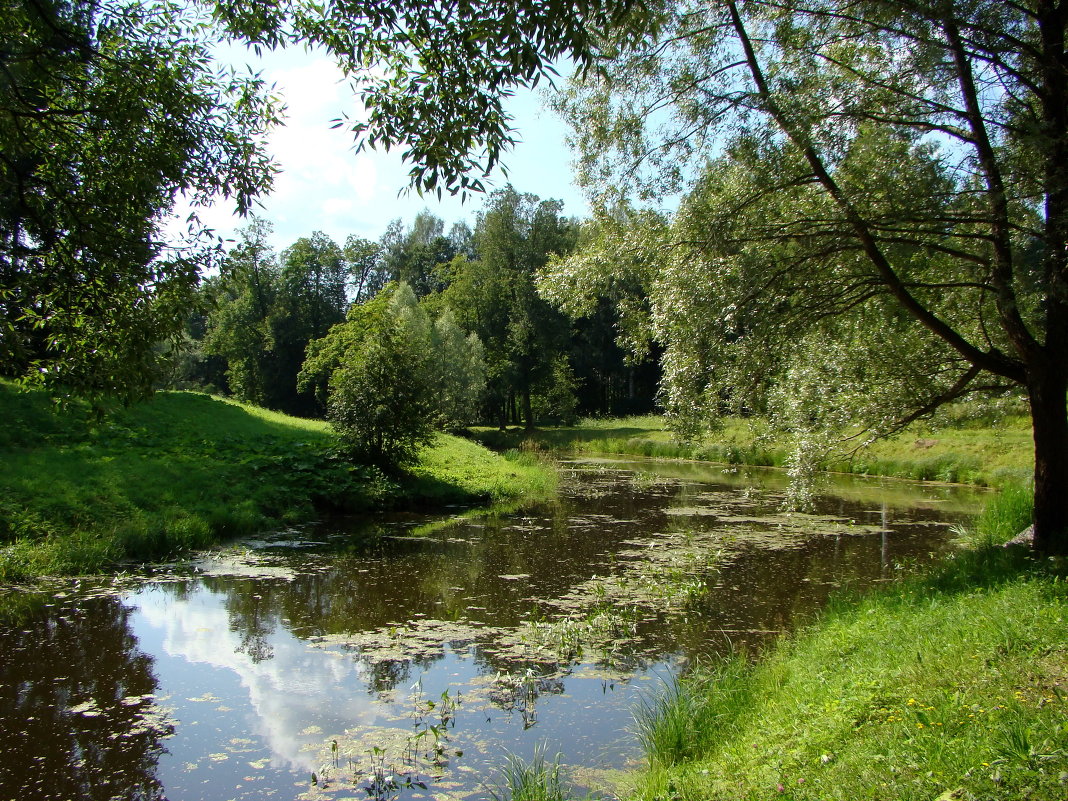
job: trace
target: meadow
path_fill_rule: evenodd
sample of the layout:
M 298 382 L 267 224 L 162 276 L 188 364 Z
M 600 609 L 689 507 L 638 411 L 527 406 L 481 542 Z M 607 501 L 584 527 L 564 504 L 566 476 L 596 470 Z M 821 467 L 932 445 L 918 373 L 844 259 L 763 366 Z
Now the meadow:
M 387 473 L 374 466 L 353 463 L 340 448 L 326 422 L 300 419 L 207 395 L 188 392 L 160 392 L 149 401 L 99 416 L 84 402 L 57 407 L 42 393 L 20 391 L 10 383 L 0 383 L 0 414 L 6 423 L 0 430 L 0 581 L 18 580 L 41 574 L 94 573 L 131 561 L 159 560 L 264 528 L 307 522 L 328 514 L 367 512 L 385 508 L 487 503 L 547 494 L 554 485 L 553 471 L 537 459 L 519 453 L 496 455 L 469 441 L 440 434 L 409 469 Z
M 1015 404 L 998 414 L 962 404 L 945 410 L 931 421 L 917 422 L 898 435 L 868 443 L 857 431 L 843 432 L 837 445 L 830 447 L 819 465 L 827 471 L 971 484 L 996 487 L 1029 483 L 1033 470 L 1033 445 L 1030 418 L 1025 409 Z M 492 448 L 555 451 L 588 454 L 627 455 L 776 467 L 786 466 L 791 452 L 790 436 L 774 429 L 763 418 L 724 418 L 716 430 L 694 442 L 679 442 L 669 431 L 662 416 L 650 415 L 621 418 L 593 418 L 580 421 L 577 425 L 540 428 L 536 430 L 479 428 L 473 430 L 474 438 Z

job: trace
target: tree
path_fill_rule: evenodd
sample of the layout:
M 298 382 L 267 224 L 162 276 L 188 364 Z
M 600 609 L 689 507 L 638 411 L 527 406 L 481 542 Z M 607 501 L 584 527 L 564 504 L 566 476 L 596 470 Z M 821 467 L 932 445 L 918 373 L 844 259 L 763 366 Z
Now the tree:
M 661 353 L 649 328 L 651 278 L 655 271 L 626 247 L 613 247 L 622 237 L 640 230 L 641 217 L 623 204 L 610 212 L 602 208 L 582 224 L 575 252 L 549 260 L 551 265 L 567 263 L 567 270 L 541 269 L 535 278 L 539 293 L 562 309 L 573 320 L 571 359 L 579 385 L 578 392 L 579 412 L 597 415 L 643 414 L 652 411 L 661 377 Z
M 314 395 L 299 392 L 297 377 L 305 360 L 309 343 L 326 335 L 332 326 L 343 321 L 348 307 L 348 275 L 343 253 L 333 240 L 322 232 L 314 232 L 311 237 L 302 237 L 282 253 L 278 295 L 269 321 L 276 380 L 271 407 L 302 416 L 321 414 L 323 409 L 316 407 Z
M 270 321 L 278 296 L 280 279 L 277 258 L 267 242 L 272 227 L 264 220 L 254 218 L 239 234 L 239 241 L 223 261 L 205 338 L 206 353 L 224 358 L 227 364 L 226 376 L 231 391 L 243 401 L 271 407 L 275 400 L 274 394 L 277 383 L 277 372 L 273 356 L 273 340 Z
M 554 376 L 565 375 L 554 365 L 556 356 L 567 351 L 569 322 L 537 294 L 534 284 L 535 271 L 546 263 L 553 253 L 568 253 L 575 243 L 577 225 L 561 216 L 562 204 L 558 201 L 542 201 L 534 195 L 520 193 L 510 186 L 492 193 L 478 219 L 474 235 L 475 260 L 458 259 L 449 265 L 451 282 L 443 294 L 444 303 L 455 312 L 460 325 L 475 332 L 484 345 L 490 405 L 502 426 L 509 420 L 512 404 L 518 402 L 520 416 L 528 428 L 534 427 L 534 394 L 551 389 Z
M 454 313 L 446 308 L 434 322 L 431 340 L 431 370 L 430 385 L 435 396 L 435 404 L 439 420 L 439 426 L 445 429 L 459 429 L 477 419 L 479 403 L 486 384 L 484 356 L 484 349 L 476 333 L 465 333 L 457 323 Z
M 333 327 L 325 337 L 312 343 L 299 381 L 302 390 L 314 389 L 325 402 L 328 418 L 342 439 L 360 457 L 382 465 L 399 465 L 411 460 L 419 446 L 428 442 L 437 428 L 465 423 L 472 394 L 476 396 L 480 382 L 477 339 L 466 339 L 452 320 L 444 319 L 434 325 L 407 284 L 390 284 L 373 300 L 350 309 L 346 322 Z
M 283 295 L 292 306 L 291 314 L 300 318 L 314 339 L 320 337 L 333 325 L 343 319 L 348 307 L 348 271 L 343 252 L 332 239 L 320 230 L 307 237 L 302 237 L 282 252 L 281 260 L 281 277 Z
M 162 226 L 179 192 L 203 202 L 218 194 L 235 200 L 240 210 L 247 210 L 256 194 L 270 188 L 273 169 L 262 147 L 262 134 L 275 120 L 275 107 L 257 79 L 217 73 L 199 26 L 205 21 L 192 5 L 84 0 L 3 1 L 0 5 L 0 359 L 3 373 L 90 395 L 117 394 L 129 401 L 151 390 L 155 342 L 181 332 L 201 265 L 212 260 L 213 251 L 193 219 L 189 239 L 179 247 L 167 246 Z
M 462 221 L 453 224 L 448 235 L 448 240 L 454 254 L 469 259 L 475 258 L 476 254 L 474 248 L 474 234 L 466 222 Z
M 689 186 L 689 197 L 673 227 L 645 226 L 643 237 L 631 234 L 632 250 L 658 251 L 653 324 L 668 343 L 666 366 L 703 406 L 758 389 L 748 377 L 778 375 L 774 390 L 790 393 L 783 376 L 796 369 L 826 386 L 822 398 L 860 410 L 883 433 L 970 392 L 1022 388 L 1031 403 L 1035 447 L 1035 546 L 1048 553 L 1068 553 L 1068 56 L 1064 47 L 1068 8 L 1045 0 L 1030 2 L 745 2 L 665 4 L 644 37 L 624 36 L 615 41 L 617 59 L 603 72 L 577 85 L 568 104 L 576 128 L 586 182 L 604 187 L 610 181 L 648 196 Z
M 212 315 L 216 308 L 216 302 L 220 295 L 221 276 L 217 275 L 203 279 L 197 289 L 195 304 L 187 316 L 183 332 L 179 341 L 162 342 L 158 345 L 164 356 L 158 387 L 163 389 L 200 391 L 215 394 L 231 394 L 227 376 L 228 363 L 226 359 L 217 353 L 209 352 L 207 338 Z
M 417 215 L 410 229 L 406 229 L 400 218 L 391 222 L 380 243 L 383 251 L 384 270 L 390 280 L 408 284 L 419 299 L 445 286 L 439 274 L 439 266 L 450 262 L 457 252 L 449 238 L 444 237 L 444 221 L 425 209 Z
M 326 335 L 332 326 L 343 321 L 348 307 L 348 264 L 341 249 L 321 231 L 300 239 L 284 250 L 279 261 L 269 246 L 270 224 L 255 218 L 239 235 L 240 241 L 227 255 L 215 287 L 213 307 L 208 316 L 206 352 L 226 359 L 229 388 L 242 400 L 297 415 L 320 416 L 326 408 L 317 402 L 315 395 L 298 390 L 298 375 L 305 360 L 309 343 Z
M 347 267 L 351 289 L 351 303 L 362 304 L 379 293 L 389 280 L 383 264 L 381 245 L 351 234 L 345 241 L 343 253 Z
M 386 466 L 400 465 L 412 461 L 418 447 L 430 441 L 433 433 L 433 404 L 428 385 L 422 380 L 421 369 L 425 361 L 425 353 L 419 350 L 407 331 L 392 317 L 385 316 L 376 335 L 365 340 L 365 345 L 331 375 L 328 407 L 328 418 L 342 439 L 359 459 Z
M 552 74 L 551 61 L 569 57 L 586 66 L 595 58 L 592 34 L 628 13 L 629 0 L 561 4 L 544 2 L 344 0 L 333 2 L 246 3 L 235 0 L 0 0 L 0 355 L 5 373 L 84 393 L 116 393 L 132 399 L 151 387 L 154 343 L 180 332 L 194 295 L 199 269 L 216 257 L 206 228 L 192 215 L 188 243 L 170 249 L 162 227 L 183 193 L 201 207 L 224 195 L 245 214 L 258 194 L 269 191 L 274 170 L 263 148 L 263 133 L 277 121 L 277 106 L 257 78 L 234 75 L 213 62 L 212 46 L 226 40 L 267 48 L 293 43 L 322 47 L 339 61 L 367 112 L 351 125 L 358 148 L 402 146 L 416 191 L 475 192 L 515 139 L 502 101 L 516 88 Z

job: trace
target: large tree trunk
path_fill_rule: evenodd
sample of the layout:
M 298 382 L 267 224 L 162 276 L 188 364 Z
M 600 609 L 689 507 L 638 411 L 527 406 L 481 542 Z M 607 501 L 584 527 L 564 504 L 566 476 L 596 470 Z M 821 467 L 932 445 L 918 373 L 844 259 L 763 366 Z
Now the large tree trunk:
M 1031 371 L 1028 382 L 1035 448 L 1034 497 L 1034 548 L 1045 554 L 1068 554 L 1068 401 L 1068 372 L 1060 365 L 1051 365 Z

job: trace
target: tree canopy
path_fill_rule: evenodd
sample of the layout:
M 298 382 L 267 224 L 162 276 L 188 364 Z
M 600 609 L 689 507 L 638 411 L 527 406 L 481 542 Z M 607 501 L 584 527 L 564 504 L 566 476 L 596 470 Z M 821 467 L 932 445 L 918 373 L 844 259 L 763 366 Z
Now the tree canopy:
M 562 216 L 562 203 L 519 192 L 510 186 L 492 192 L 479 216 L 473 238 L 475 258 L 458 257 L 449 266 L 449 283 L 442 293 L 442 301 L 454 311 L 461 326 L 476 333 L 485 347 L 488 394 L 487 404 L 503 427 L 509 416 L 509 407 L 516 403 L 526 427 L 534 427 L 536 398 L 545 401 L 554 389 L 573 381 L 565 355 L 570 331 L 568 321 L 537 294 L 534 281 L 536 271 L 554 254 L 566 254 L 573 248 L 577 233 L 576 223 Z M 568 416 L 575 405 L 569 388 L 562 393 L 568 398 L 562 416 Z
M 227 74 L 211 62 L 202 16 L 192 6 L 174 3 L 85 2 L 81 0 L 4 1 L 0 7 L 0 353 L 4 373 L 27 376 L 88 393 L 143 394 L 151 385 L 152 344 L 181 328 L 200 266 L 211 257 L 194 224 L 188 241 L 167 245 L 161 228 L 180 191 L 203 203 L 220 194 L 247 211 L 257 193 L 270 189 L 273 168 L 262 148 L 262 133 L 276 120 L 276 107 L 257 78 Z
M 629 13 L 629 0 L 602 0 L 565 4 L 543 0 L 440 0 L 431 3 L 360 0 L 251 3 L 228 0 L 3 0 L 0 10 L 0 355 L 4 373 L 43 381 L 65 390 L 136 397 L 151 388 L 153 344 L 181 331 L 200 269 L 214 257 L 203 226 L 191 216 L 189 240 L 172 248 L 162 230 L 181 193 L 203 206 L 222 196 L 246 213 L 257 195 L 269 191 L 274 168 L 263 148 L 263 133 L 277 122 L 277 106 L 257 77 L 234 74 L 214 62 L 211 46 L 225 39 L 267 49 L 292 44 L 320 46 L 331 54 L 350 78 L 367 114 L 350 123 L 358 147 L 402 147 L 416 191 L 475 192 L 515 139 L 503 102 L 516 86 L 536 84 L 560 57 L 588 66 L 596 56 L 596 34 Z
M 817 414 L 844 410 L 884 433 L 970 391 L 1022 388 L 1030 400 L 1035 430 L 1035 536 L 1045 551 L 1068 551 L 1068 148 L 1068 56 L 1064 47 L 1068 8 L 1058 2 L 945 1 L 661 3 L 643 36 L 627 29 L 604 47 L 616 49 L 604 69 L 580 77 L 563 106 L 574 124 L 584 181 L 604 198 L 603 229 L 613 233 L 561 268 L 546 284 L 588 293 L 592 277 L 604 284 L 620 263 L 651 292 L 650 330 L 666 344 L 665 370 L 676 409 L 714 410 L 724 404 L 774 404 L 810 426 Z M 686 198 L 673 221 L 646 216 L 631 226 L 618 211 L 619 197 L 657 198 L 681 190 Z
M 301 389 L 317 393 L 335 430 L 355 455 L 389 467 L 413 459 L 419 446 L 429 441 L 435 430 L 462 427 L 474 417 L 479 396 L 485 383 L 481 344 L 476 335 L 463 333 L 448 310 L 433 321 L 408 284 L 390 282 L 372 301 L 351 307 L 344 323 L 333 326 L 326 335 L 311 342 L 299 379 Z

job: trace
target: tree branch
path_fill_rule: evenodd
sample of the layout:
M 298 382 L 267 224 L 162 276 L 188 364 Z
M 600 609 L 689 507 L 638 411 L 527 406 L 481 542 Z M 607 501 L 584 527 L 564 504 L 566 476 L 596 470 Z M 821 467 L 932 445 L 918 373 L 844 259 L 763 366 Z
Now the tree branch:
M 868 257 L 890 292 L 908 313 L 975 366 L 1022 383 L 1025 377 L 1022 363 L 994 349 L 986 353 L 975 346 L 910 294 L 880 248 L 866 221 L 846 196 L 829 171 L 807 136 L 797 129 L 779 107 L 770 90 L 737 7 L 736 0 L 729 0 L 728 7 L 736 33 L 743 47 L 750 71 L 766 109 L 782 130 L 802 151 L 806 159 L 830 196 L 841 209 Z

